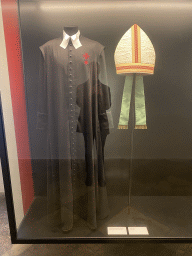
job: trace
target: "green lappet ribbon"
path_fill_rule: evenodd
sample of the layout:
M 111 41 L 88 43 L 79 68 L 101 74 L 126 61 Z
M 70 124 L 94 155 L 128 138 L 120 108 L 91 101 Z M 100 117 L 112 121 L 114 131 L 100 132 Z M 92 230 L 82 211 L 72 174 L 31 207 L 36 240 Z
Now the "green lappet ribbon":
M 143 76 L 141 75 L 136 74 L 135 81 L 135 117 L 136 121 L 135 125 L 135 129 L 147 129 L 146 122 L 145 98 L 144 93 L 144 89 Z M 133 75 L 129 75 L 131 76 L 126 76 L 125 81 L 123 95 L 121 108 L 121 112 L 119 122 L 118 128 L 121 129 L 128 129 L 130 106 L 132 90 L 133 82 Z

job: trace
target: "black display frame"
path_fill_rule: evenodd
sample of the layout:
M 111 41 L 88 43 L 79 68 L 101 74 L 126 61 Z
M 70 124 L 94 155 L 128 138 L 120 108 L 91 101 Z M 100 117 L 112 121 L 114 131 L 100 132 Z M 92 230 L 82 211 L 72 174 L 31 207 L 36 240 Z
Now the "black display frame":
M 171 242 L 187 243 L 192 241 L 192 238 L 135 238 L 123 238 L 119 237 L 95 238 L 57 238 L 52 239 L 48 238 L 40 239 L 18 239 L 17 236 L 16 222 L 15 217 L 13 201 L 13 194 L 11 186 L 11 182 L 8 157 L 6 143 L 5 132 L 3 120 L 3 114 L 2 107 L 0 101 L 0 152 L 2 167 L 3 176 L 5 191 L 6 202 L 10 229 L 11 239 L 12 244 L 53 244 L 76 243 L 114 243 L 137 242 L 154 242 L 173 243 Z M 13 1 L 13 3 L 18 5 L 18 1 Z M 5 4 L 5 0 L 1 5 Z

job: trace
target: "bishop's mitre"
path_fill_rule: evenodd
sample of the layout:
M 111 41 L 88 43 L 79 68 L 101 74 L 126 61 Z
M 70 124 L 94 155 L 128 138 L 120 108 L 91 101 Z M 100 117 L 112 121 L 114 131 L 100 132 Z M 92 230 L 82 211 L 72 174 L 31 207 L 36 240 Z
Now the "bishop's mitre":
M 120 115 L 118 127 L 120 129 L 128 129 L 129 116 L 130 108 L 131 97 L 133 84 L 133 74 L 135 74 L 135 112 L 135 129 L 147 129 L 146 118 L 145 101 L 144 90 L 143 75 L 150 75 L 154 73 L 155 59 L 155 51 L 153 46 L 150 40 L 144 31 L 135 23 L 123 36 L 119 42 L 116 48 L 114 56 L 115 58 L 116 73 L 118 74 L 125 75 L 125 81 Z
M 123 36 L 119 42 L 116 48 L 115 53 L 115 59 L 116 73 L 118 74 L 122 74 L 126 75 L 135 73 L 139 73 L 142 75 L 147 75 L 152 74 L 154 73 L 155 59 L 155 51 L 150 39 L 149 38 L 143 30 L 136 24 L 134 24 Z

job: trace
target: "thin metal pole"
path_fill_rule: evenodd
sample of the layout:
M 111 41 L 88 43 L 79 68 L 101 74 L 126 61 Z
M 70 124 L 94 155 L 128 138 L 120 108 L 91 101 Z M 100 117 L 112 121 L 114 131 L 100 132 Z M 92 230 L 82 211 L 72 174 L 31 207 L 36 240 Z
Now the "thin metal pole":
M 133 163 L 133 139 L 134 135 L 135 121 L 135 86 L 136 74 L 134 74 L 133 77 L 132 93 L 131 98 L 131 103 L 130 110 L 132 122 L 131 129 L 131 137 L 130 141 L 131 147 L 130 166 L 129 171 L 129 184 L 128 201 L 128 212 L 130 212 L 131 199 L 131 195 L 132 179 Z
M 131 203 L 131 194 L 132 178 L 133 162 L 133 142 L 134 128 L 131 132 L 131 154 L 130 163 L 129 178 L 129 187 L 128 202 L 129 207 Z

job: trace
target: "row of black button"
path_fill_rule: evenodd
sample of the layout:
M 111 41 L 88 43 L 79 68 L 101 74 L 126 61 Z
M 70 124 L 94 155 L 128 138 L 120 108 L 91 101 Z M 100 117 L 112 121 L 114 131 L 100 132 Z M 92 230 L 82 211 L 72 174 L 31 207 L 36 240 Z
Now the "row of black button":
M 76 170 L 76 139 L 75 124 L 74 126 L 75 120 L 75 110 L 74 93 L 74 89 L 75 89 L 73 85 L 73 63 L 72 59 L 73 59 L 72 53 L 73 47 L 71 43 L 69 44 L 68 61 L 68 74 L 69 80 L 68 78 L 69 86 L 69 90 L 70 96 L 69 100 L 70 100 L 69 106 L 70 112 L 69 111 L 70 117 L 70 129 L 71 147 L 71 156 L 72 160 L 71 165 L 73 175 L 74 174 Z

